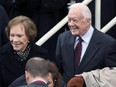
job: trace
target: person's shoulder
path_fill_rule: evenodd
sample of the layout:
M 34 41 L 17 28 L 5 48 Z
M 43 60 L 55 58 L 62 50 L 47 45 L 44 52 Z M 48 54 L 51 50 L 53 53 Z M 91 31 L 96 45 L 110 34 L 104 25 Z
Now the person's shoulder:
M 20 87 L 33 87 L 28 85 L 24 85 L 22 86 L 17 86 Z
M 33 50 L 42 51 L 43 52 L 47 52 L 47 50 L 40 46 L 34 43 L 32 43 L 32 46 L 31 46 Z
M 71 34 L 70 30 L 67 30 L 63 32 L 59 35 L 70 35 Z
M 28 85 L 18 86 L 19 87 L 48 87 L 47 84 L 46 84 L 42 82 L 34 82 Z
M 0 10 L 4 10 L 3 6 L 1 4 L 0 6 Z
M 31 54 L 41 57 L 46 58 L 44 59 L 49 59 L 49 54 L 47 50 L 40 46 L 34 43 L 32 43 L 31 46 L 31 51 L 32 53 Z
M 71 30 L 66 30 L 68 31 L 65 31 L 59 35 L 59 38 L 63 38 L 61 39 L 65 38 L 69 38 L 73 36 L 70 31 Z
M 0 54 L 3 54 L 9 52 L 11 49 L 12 48 L 10 43 L 6 43 L 6 44 L 0 47 Z
M 23 75 L 19 77 L 8 86 L 9 87 L 16 87 L 24 85 L 26 85 L 26 82 L 25 75 Z
M 98 37 L 99 37 L 100 40 L 107 41 L 113 41 L 114 43 L 115 39 L 106 33 L 104 33 L 96 29 L 95 28 L 95 33 L 94 34 Z
M 2 61 L 3 63 L 3 61 L 8 59 L 12 57 L 13 57 L 13 52 L 14 54 L 13 49 L 10 43 L 8 43 L 6 44 L 1 47 L 0 48 L 0 61 Z

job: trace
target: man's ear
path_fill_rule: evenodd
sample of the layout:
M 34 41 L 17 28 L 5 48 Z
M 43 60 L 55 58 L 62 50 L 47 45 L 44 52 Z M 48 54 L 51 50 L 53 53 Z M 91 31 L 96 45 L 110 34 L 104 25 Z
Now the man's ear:
M 86 18 L 86 22 L 87 28 L 91 23 L 91 22 L 90 18 Z
M 25 76 L 27 84 L 29 84 L 29 74 L 26 70 L 25 72 Z

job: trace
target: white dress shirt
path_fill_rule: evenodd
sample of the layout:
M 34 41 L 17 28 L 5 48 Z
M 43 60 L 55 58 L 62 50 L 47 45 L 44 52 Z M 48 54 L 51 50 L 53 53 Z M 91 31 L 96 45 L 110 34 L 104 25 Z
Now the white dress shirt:
M 86 34 L 81 37 L 83 40 L 82 45 L 82 49 L 80 63 L 82 59 L 88 46 L 90 41 L 93 34 L 94 29 L 91 25 L 90 28 L 86 33 Z M 78 42 L 78 38 L 80 37 L 76 37 L 75 42 L 74 49 L 75 49 Z

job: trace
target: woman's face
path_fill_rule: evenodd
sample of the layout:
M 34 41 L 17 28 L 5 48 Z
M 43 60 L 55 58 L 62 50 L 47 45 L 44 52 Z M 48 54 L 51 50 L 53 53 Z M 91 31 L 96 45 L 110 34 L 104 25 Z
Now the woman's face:
M 27 46 L 29 41 L 24 29 L 21 25 L 22 24 L 17 24 L 19 25 L 16 25 L 12 27 L 11 26 L 10 32 L 10 36 L 9 37 L 11 44 L 12 45 L 14 50 L 19 51 L 24 51 L 25 50 Z
M 54 87 L 53 78 L 51 73 L 49 73 L 48 80 L 50 83 L 48 86 L 49 87 Z

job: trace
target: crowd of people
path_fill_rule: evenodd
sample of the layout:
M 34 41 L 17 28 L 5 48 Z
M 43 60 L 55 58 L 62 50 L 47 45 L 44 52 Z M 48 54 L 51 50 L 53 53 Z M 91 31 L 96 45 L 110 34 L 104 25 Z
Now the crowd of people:
M 115 71 L 116 63 L 116 39 L 108 35 L 97 30 L 92 24 L 92 15 L 91 11 L 87 6 L 82 3 L 77 3 L 70 5 L 67 12 L 67 4 L 70 0 L 57 0 L 59 1 L 54 0 L 52 3 L 47 0 L 40 0 L 42 1 L 34 0 L 15 0 L 11 1 L 5 0 L 1 0 L 0 3 L 1 4 L 0 9 L 2 13 L 0 13 L 0 51 L 0 87 L 57 87 L 76 87 L 76 85 L 67 85 L 73 78 L 78 77 L 83 79 L 82 87 L 88 87 L 90 86 L 86 78 L 90 75 L 92 76 L 96 71 L 100 76 L 102 71 L 103 71 L 104 76 L 107 70 L 109 72 Z M 35 44 L 36 41 L 48 31 L 66 15 L 66 13 L 68 18 L 68 22 L 66 26 L 68 26 L 69 30 L 63 29 L 55 35 L 44 44 L 41 47 Z M 79 38 L 81 38 L 81 50 L 77 52 L 76 49 L 80 47 L 76 47 L 80 42 Z M 98 78 L 105 81 L 105 76 L 101 78 L 96 76 Z M 100 85 L 100 87 L 105 87 L 99 84 L 94 84 L 95 86 Z M 108 83 L 114 85 L 116 84 L 110 83 Z M 110 75 L 108 78 L 111 79 Z M 77 55 L 78 57 L 80 59 L 77 59 Z M 105 71 L 103 70 L 109 68 Z M 90 80 L 94 77 L 91 77 Z M 106 85 L 108 84 L 103 83 Z M 114 72 L 112 75 L 113 76 Z M 92 71 L 92 75 L 91 74 Z

